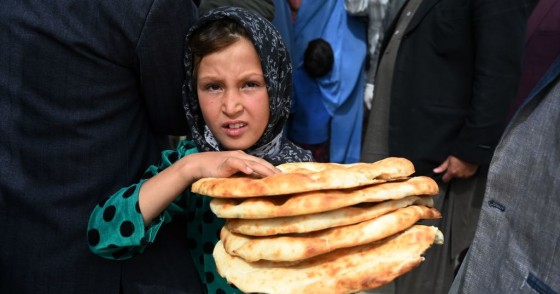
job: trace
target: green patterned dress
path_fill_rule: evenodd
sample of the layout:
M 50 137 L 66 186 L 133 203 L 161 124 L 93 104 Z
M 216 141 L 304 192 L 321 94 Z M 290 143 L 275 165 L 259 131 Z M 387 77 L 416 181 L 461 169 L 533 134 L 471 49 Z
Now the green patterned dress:
M 150 244 L 157 241 L 157 234 L 160 228 L 171 221 L 173 216 L 177 214 L 187 214 L 188 224 L 185 232 L 189 240 L 189 249 L 200 278 L 206 288 L 207 293 L 242 293 L 218 274 L 212 254 L 215 245 L 219 239 L 219 233 L 224 223 L 223 219 L 217 218 L 209 208 L 210 197 L 202 196 L 191 192 L 187 189 L 153 221 L 149 226 L 145 227 L 138 203 L 138 192 L 143 182 L 157 174 L 184 156 L 198 152 L 193 142 L 184 140 L 179 143 L 176 150 L 167 150 L 163 152 L 160 164 L 150 166 L 139 183 L 123 188 L 96 206 L 90 217 L 88 228 L 88 240 L 91 252 L 108 259 L 120 260 L 132 258 L 146 250 L 150 250 Z

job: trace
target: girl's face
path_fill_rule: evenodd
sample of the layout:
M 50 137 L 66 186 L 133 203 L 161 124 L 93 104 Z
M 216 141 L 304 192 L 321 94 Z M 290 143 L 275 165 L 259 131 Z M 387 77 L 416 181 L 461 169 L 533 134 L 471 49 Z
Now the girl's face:
M 218 142 L 228 150 L 244 150 L 254 145 L 263 134 L 269 120 L 270 113 L 268 93 L 259 57 L 252 43 L 246 38 L 242 37 L 236 42 L 222 50 L 202 57 L 200 61 L 197 73 L 197 93 L 202 114 L 207 125 Z

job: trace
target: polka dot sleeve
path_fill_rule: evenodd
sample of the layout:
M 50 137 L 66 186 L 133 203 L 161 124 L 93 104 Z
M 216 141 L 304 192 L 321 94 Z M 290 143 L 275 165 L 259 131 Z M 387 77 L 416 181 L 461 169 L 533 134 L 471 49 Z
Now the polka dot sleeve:
M 90 217 L 88 228 L 88 243 L 92 252 L 105 258 L 114 259 L 125 259 L 134 256 L 135 254 L 143 251 L 148 242 L 145 236 L 143 219 L 140 213 L 138 203 L 138 191 L 141 185 L 142 182 L 120 190 L 112 196 L 107 198 L 96 207 Z
M 162 153 L 161 163 L 157 166 L 150 166 L 139 183 L 123 188 L 97 205 L 91 214 L 88 225 L 87 238 L 90 250 L 95 254 L 105 258 L 120 260 L 130 258 L 142 252 L 149 244 L 153 243 L 161 226 L 171 221 L 173 215 L 185 212 L 183 197 L 189 197 L 188 192 L 182 194 L 157 217 L 152 222 L 149 226 L 145 227 L 138 203 L 138 195 L 140 187 L 147 179 L 152 177 L 178 160 L 178 151 L 168 150 Z M 193 146 L 182 144 L 182 153 L 185 155 L 196 152 L 196 148 L 184 149 Z

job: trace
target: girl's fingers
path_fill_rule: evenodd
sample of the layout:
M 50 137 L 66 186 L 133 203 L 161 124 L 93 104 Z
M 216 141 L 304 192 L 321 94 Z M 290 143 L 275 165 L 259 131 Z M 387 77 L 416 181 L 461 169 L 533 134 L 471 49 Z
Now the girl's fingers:
M 258 177 L 264 177 L 281 172 L 273 165 L 265 160 L 264 159 L 247 154 L 241 151 L 232 153 L 231 161 L 232 167 L 238 168 L 238 170 L 246 174 L 251 174 Z
M 264 177 L 272 175 L 278 173 L 280 173 L 280 171 L 272 165 L 270 163 L 266 162 L 266 164 L 262 164 L 259 162 L 249 161 L 247 162 L 248 166 L 252 169 L 252 175 L 259 177 Z

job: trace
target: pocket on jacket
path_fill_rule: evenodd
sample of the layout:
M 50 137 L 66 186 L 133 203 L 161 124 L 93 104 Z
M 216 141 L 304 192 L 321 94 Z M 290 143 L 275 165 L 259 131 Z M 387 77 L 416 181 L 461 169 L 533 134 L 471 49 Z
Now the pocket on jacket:
M 529 274 L 526 281 L 529 286 L 538 293 L 541 294 L 558 294 L 553 289 L 537 277 L 531 273 L 529 273 Z

